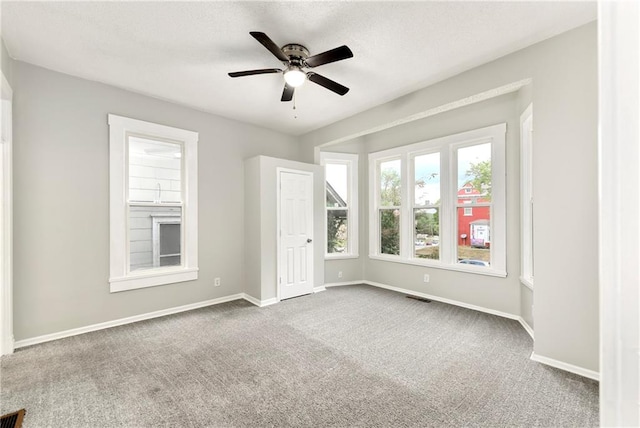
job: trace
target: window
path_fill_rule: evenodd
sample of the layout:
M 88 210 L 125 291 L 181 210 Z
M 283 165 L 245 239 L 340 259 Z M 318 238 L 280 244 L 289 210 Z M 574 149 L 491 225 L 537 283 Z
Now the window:
M 492 142 L 468 145 L 454 149 L 457 160 L 457 188 L 456 213 L 457 233 L 458 241 L 456 247 L 458 263 L 482 266 L 490 266 L 491 224 L 491 195 L 492 173 Z
M 440 220 L 440 152 L 416 155 L 413 159 L 414 180 L 413 184 L 414 194 L 413 214 L 414 236 L 414 257 L 428 259 L 439 260 Z
M 534 269 L 533 251 L 534 245 L 533 236 L 534 216 L 533 194 L 532 165 L 533 123 L 532 105 L 529 105 L 521 117 L 520 124 L 521 152 L 521 234 L 521 282 L 531 288 L 533 287 Z
M 325 258 L 349 258 L 358 256 L 358 212 L 357 208 L 358 194 L 358 155 L 337 153 L 321 152 L 320 157 L 321 164 L 325 166 L 326 185 L 325 189 L 326 201 L 326 230 L 327 244 Z
M 110 289 L 114 292 L 197 279 L 197 133 L 109 114 L 110 140 L 110 224 L 111 243 L 110 256 Z
M 506 123 L 476 130 L 370 154 L 370 219 L 370 258 L 506 277 L 505 168 L 505 143 Z

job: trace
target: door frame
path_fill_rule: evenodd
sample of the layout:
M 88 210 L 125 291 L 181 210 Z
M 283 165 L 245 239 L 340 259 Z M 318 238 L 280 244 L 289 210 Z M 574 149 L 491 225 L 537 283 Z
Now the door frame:
M 638 404 L 640 397 L 639 355 L 640 333 L 640 294 L 638 290 L 640 271 L 637 261 L 640 256 L 640 174 L 638 170 L 640 127 L 638 120 L 640 113 L 640 62 L 637 55 L 640 44 L 640 5 L 636 2 L 598 1 L 599 70 L 599 272 L 600 296 L 600 426 L 638 426 L 640 419 Z
M 277 302 L 281 302 L 281 274 L 282 270 L 281 265 L 281 175 L 283 172 L 287 173 L 291 173 L 309 176 L 311 179 L 311 188 L 312 192 L 311 197 L 311 203 L 314 204 L 314 196 L 313 192 L 314 186 L 314 172 L 282 167 L 277 167 L 276 170 L 276 248 L 276 296 Z M 312 262 L 310 279 L 315 287 L 314 274 L 315 276 L 314 261 L 315 253 L 312 253 Z M 312 235 L 315 222 L 314 206 L 312 204 L 312 223 Z M 315 244 L 311 246 L 311 251 L 314 251 Z
M 3 134 L 5 139 L 0 148 L 2 152 L 0 160 L 1 164 L 0 190 L 2 198 L 0 220 L 3 239 L 0 246 L 0 356 L 14 353 L 13 317 L 13 238 L 12 234 L 13 228 L 12 169 L 12 106 L 13 91 L 4 74 L 0 71 L 1 79 L 0 85 L 1 90 L 0 127 L 4 127 Z

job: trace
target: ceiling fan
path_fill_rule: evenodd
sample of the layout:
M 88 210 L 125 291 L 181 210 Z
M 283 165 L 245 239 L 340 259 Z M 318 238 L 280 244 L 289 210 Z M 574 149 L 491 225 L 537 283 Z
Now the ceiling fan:
M 228 73 L 231 78 L 254 75 L 277 73 L 283 73 L 285 82 L 284 89 L 282 94 L 281 101 L 291 101 L 296 87 L 301 86 L 307 79 L 340 95 L 345 95 L 350 89 L 334 81 L 312 71 L 305 71 L 306 68 L 311 68 L 353 57 L 352 51 L 345 45 L 333 49 L 313 56 L 309 56 L 309 51 L 303 46 L 299 44 L 288 44 L 280 48 L 263 32 L 250 32 L 250 34 L 284 64 L 285 69 L 272 68 L 252 70 Z

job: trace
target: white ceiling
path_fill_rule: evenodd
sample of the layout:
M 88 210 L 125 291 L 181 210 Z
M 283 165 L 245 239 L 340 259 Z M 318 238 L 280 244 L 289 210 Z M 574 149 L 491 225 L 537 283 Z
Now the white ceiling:
M 2 1 L 2 35 L 10 55 L 16 59 L 79 77 L 97 81 L 293 135 L 299 135 L 355 114 L 537 42 L 596 19 L 596 2 L 489 2 L 485 1 L 415 2 L 365 2 L 359 1 L 271 2 L 228 1 L 202 2 L 12 2 Z M 296 112 L 291 103 L 280 102 L 283 85 L 282 74 L 260 75 L 231 79 L 227 72 L 263 68 L 281 68 L 281 63 L 249 35 L 249 31 L 263 31 L 277 44 L 297 43 L 305 45 L 313 55 L 344 44 L 352 48 L 354 58 L 318 67 L 315 71 L 350 88 L 350 92 L 341 97 L 311 82 L 296 91 Z

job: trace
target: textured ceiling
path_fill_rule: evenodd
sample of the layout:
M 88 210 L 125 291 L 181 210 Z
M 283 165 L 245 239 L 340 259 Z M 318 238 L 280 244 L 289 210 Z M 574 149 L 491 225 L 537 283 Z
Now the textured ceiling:
M 463 71 L 596 19 L 596 2 L 461 2 L 358 2 L 352 1 L 316 2 L 14 2 L 2 1 L 2 35 L 10 55 L 16 59 L 72 75 L 101 82 L 293 135 L 299 135 L 378 105 Z M 249 35 L 249 31 L 263 31 L 279 45 L 298 43 L 306 46 L 312 55 L 345 44 L 355 53 L 353 58 L 315 68 L 317 72 L 350 88 L 343 98 L 309 81 L 296 92 L 296 111 L 291 103 L 280 103 L 283 83 L 280 73 L 231 79 L 227 72 L 261 68 L 281 68 L 281 63 Z

